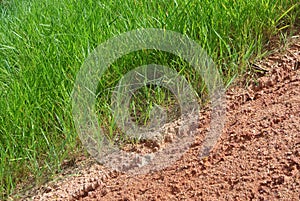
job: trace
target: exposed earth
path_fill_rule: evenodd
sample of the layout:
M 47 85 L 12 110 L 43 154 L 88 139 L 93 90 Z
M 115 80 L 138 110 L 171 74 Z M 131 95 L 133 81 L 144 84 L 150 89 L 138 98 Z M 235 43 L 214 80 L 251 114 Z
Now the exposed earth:
M 121 200 L 125 201 L 138 200 L 268 200 L 300 200 L 300 40 L 299 36 L 294 36 L 290 45 L 285 51 L 275 52 L 262 61 L 252 64 L 252 70 L 258 70 L 261 75 L 249 82 L 246 89 L 236 84 L 227 90 L 226 96 L 227 102 L 226 122 L 220 139 L 208 156 L 199 160 L 199 153 L 201 146 L 202 138 L 209 129 L 210 117 L 209 110 L 201 111 L 199 126 L 195 140 L 190 149 L 177 162 L 162 170 L 142 175 L 130 175 L 110 170 L 90 159 L 84 157 L 80 158 L 68 169 L 55 180 L 31 190 L 22 200 Z

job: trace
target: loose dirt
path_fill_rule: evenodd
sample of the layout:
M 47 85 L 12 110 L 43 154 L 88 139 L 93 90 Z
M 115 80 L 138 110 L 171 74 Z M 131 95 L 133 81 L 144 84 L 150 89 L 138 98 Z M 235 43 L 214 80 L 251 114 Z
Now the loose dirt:
M 209 129 L 209 110 L 202 111 L 195 141 L 191 147 L 177 162 L 162 170 L 144 175 L 129 175 L 109 170 L 90 159 L 79 159 L 73 164 L 72 168 L 53 181 L 32 190 L 24 200 L 143 200 L 289 200 L 300 200 L 300 39 L 298 35 L 292 38 L 293 43 L 282 53 L 274 53 L 264 60 L 252 65 L 253 69 L 258 70 L 264 75 L 257 79 L 249 82 L 246 89 L 236 85 L 227 90 L 227 102 L 226 123 L 219 141 L 207 157 L 199 159 L 202 139 Z

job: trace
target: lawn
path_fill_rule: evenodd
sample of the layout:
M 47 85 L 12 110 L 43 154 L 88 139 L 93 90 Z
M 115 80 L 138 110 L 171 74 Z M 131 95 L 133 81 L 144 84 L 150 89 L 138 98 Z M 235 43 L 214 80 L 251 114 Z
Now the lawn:
M 201 46 L 213 59 L 222 75 L 225 86 L 229 86 L 237 77 L 250 71 L 249 64 L 268 53 L 267 46 L 271 38 L 276 36 L 283 42 L 299 21 L 300 8 L 298 0 L 255 0 L 251 1 L 237 0 L 210 1 L 206 0 L 188 0 L 148 1 L 128 0 L 119 2 L 111 1 L 84 0 L 80 1 L 72 0 L 1 0 L 0 5 L 0 157 L 0 198 L 4 199 L 11 194 L 17 185 L 26 181 L 32 184 L 42 182 L 60 170 L 62 161 L 71 159 L 84 152 L 75 130 L 72 117 L 71 96 L 76 75 L 84 61 L 93 49 L 112 37 L 117 36 L 121 33 L 140 28 L 158 28 L 175 31 L 185 35 L 198 42 Z M 164 52 L 153 50 L 135 52 L 127 55 L 116 61 L 99 81 L 98 94 L 99 123 L 111 134 L 117 129 L 112 119 L 109 101 L 111 90 L 125 73 L 138 66 L 151 63 L 166 64 L 176 70 L 185 77 L 197 92 L 200 98 L 205 97 L 205 85 L 185 61 L 176 56 Z M 143 103 L 145 99 L 167 106 L 173 104 L 174 100 L 168 91 L 155 88 L 145 88 L 136 96 L 132 111 L 137 115 L 139 124 L 145 122 L 149 116 L 147 108 Z M 165 100 L 166 95 L 170 97 Z

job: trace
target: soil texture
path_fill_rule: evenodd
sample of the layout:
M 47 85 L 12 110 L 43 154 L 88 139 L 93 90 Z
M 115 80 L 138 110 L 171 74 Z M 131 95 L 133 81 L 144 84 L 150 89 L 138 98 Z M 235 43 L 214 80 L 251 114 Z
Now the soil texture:
M 209 129 L 210 117 L 209 110 L 203 110 L 200 114 L 199 125 L 194 142 L 188 151 L 175 163 L 162 170 L 142 175 L 131 175 L 109 170 L 90 159 L 78 159 L 72 166 L 71 170 L 64 173 L 57 179 L 30 191 L 22 200 L 120 200 L 124 201 L 141 200 L 224 200 L 300 200 L 300 40 L 299 36 L 294 36 L 290 45 L 282 53 L 276 52 L 262 61 L 252 64 L 252 70 L 258 71 L 260 76 L 248 82 L 247 88 L 236 85 L 228 89 L 226 93 L 227 108 L 226 113 L 226 122 L 221 136 L 218 142 L 207 157 L 199 159 L 199 154 L 203 137 Z

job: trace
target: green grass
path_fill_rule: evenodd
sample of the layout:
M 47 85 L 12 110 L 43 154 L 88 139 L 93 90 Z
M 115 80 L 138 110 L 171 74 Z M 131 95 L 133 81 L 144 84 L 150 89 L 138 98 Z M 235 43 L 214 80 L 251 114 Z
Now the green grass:
M 74 157 L 82 150 L 78 147 L 79 141 L 72 122 L 70 98 L 76 74 L 87 56 L 95 47 L 108 39 L 121 33 L 139 28 L 154 27 L 177 31 L 188 36 L 199 43 L 214 60 L 223 76 L 224 81 L 227 87 L 237 75 L 242 74 L 246 71 L 248 62 L 264 54 L 264 45 L 268 43 L 269 38 L 281 32 L 292 29 L 295 21 L 299 19 L 300 7 L 297 0 L 255 0 L 251 1 L 237 0 L 210 1 L 206 0 L 196 1 L 197 0 L 151 1 L 147 2 L 129 0 L 120 2 L 108 1 L 84 0 L 80 1 L 70 0 L 2 0 L 0 4 L 0 139 L 0 198 L 7 198 L 13 191 L 16 185 L 25 181 L 41 181 L 47 175 L 53 174 L 59 170 L 62 160 Z M 137 66 L 150 63 L 167 64 L 185 76 L 201 97 L 205 97 L 205 86 L 189 66 L 175 56 L 160 52 L 150 50 L 145 52 L 138 52 L 127 55 L 115 62 L 110 69 L 100 81 L 98 89 L 101 94 L 99 101 L 100 122 L 112 134 L 117 127 L 112 123 L 109 101 L 111 90 L 123 74 Z M 173 100 L 164 97 L 168 92 L 160 93 L 158 89 L 149 89 L 145 91 L 135 100 L 136 104 L 132 104 L 132 112 L 147 121 L 147 107 L 156 101 L 150 100 L 148 106 L 144 106 L 139 100 L 157 96 L 159 105 Z M 149 95 L 153 93 L 159 95 Z

